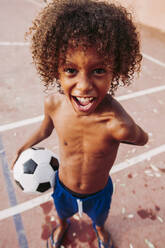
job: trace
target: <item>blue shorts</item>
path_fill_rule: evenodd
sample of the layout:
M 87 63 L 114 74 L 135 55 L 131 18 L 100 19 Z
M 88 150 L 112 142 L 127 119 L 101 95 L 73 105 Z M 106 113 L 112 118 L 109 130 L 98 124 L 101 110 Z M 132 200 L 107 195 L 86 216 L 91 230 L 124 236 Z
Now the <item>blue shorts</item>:
M 58 214 L 61 219 L 65 219 L 70 217 L 74 215 L 75 213 L 79 212 L 80 216 L 83 211 L 85 213 L 92 219 L 93 223 L 99 226 L 103 226 L 108 216 L 108 215 L 110 208 L 111 200 L 113 192 L 113 186 L 111 178 L 109 177 L 107 184 L 104 189 L 94 194 L 81 198 L 73 196 L 73 194 L 62 185 L 59 179 L 58 172 L 56 172 L 55 184 L 54 191 L 52 195 L 56 209 L 56 210 Z

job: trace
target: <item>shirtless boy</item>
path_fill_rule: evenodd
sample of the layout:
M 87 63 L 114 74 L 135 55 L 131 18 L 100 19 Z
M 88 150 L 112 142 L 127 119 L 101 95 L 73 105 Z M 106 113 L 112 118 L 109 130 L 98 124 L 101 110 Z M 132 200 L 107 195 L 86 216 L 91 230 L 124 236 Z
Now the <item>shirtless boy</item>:
M 34 62 L 43 82 L 47 88 L 54 83 L 59 89 L 59 93 L 47 95 L 45 99 L 45 108 L 44 119 L 38 129 L 18 151 L 13 165 L 23 150 L 35 145 L 50 136 L 55 127 L 59 139 L 60 159 L 60 166 L 57 174 L 53 197 L 59 220 L 59 225 L 52 234 L 47 245 L 51 247 L 59 247 L 63 236 L 69 225 L 68 219 L 81 209 L 91 218 L 98 240 L 98 248 L 112 247 L 110 236 L 104 227 L 109 212 L 113 188 L 109 173 L 114 163 L 120 143 L 126 143 L 134 145 L 146 145 L 148 136 L 135 122 L 117 101 L 113 98 L 114 92 L 120 84 L 127 85 L 131 82 L 134 72 L 140 70 L 140 64 L 142 57 L 139 50 L 139 43 L 138 34 L 129 14 L 123 7 L 116 6 L 108 1 L 86 0 L 54 0 L 44 9 L 34 21 L 30 31 L 32 38 L 32 53 Z

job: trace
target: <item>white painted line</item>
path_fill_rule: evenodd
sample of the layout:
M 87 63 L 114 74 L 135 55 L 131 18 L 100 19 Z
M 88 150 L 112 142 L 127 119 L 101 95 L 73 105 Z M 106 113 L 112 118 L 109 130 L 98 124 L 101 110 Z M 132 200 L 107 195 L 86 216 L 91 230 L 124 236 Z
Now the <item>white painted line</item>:
M 28 42 L 7 42 L 3 41 L 5 42 L 0 42 L 0 46 L 28 46 L 31 44 Z M 143 53 L 143 57 L 160 66 L 165 67 L 165 63 L 162 62 L 154 58 L 149 55 Z M 27 0 L 34 3 L 40 6 L 42 6 L 42 5 L 32 0 Z
M 0 46 L 28 46 L 31 44 L 28 42 L 7 42 L 3 41 L 5 42 L 0 42 Z M 143 57 L 160 66 L 165 67 L 165 63 L 161 62 L 161 61 L 154 58 L 149 55 L 148 55 L 144 53 L 143 52 Z M 40 6 L 42 6 L 41 4 L 37 3 L 36 2 L 32 0 L 27 0 L 34 3 Z
M 51 192 L 35 198 L 31 200 L 25 202 L 10 208 L 3 210 L 0 211 L 0 220 L 2 220 L 12 216 L 23 212 L 31 209 L 40 205 L 41 204 L 42 204 L 50 200 L 51 200 L 51 196 L 52 192 Z
M 165 85 L 160 86 L 156 87 L 143 90 L 135 92 L 125 95 L 117 97 L 116 99 L 120 101 L 125 100 L 126 100 L 140 96 L 142 96 L 154 93 L 165 90 Z
M 3 210 L 0 211 L 0 220 L 2 220 L 12 216 L 23 212 L 29 210 L 42 204 L 50 200 L 51 200 L 51 196 L 52 192 L 51 192 L 35 198 L 31 200 L 25 202 L 10 208 Z M 142 154 L 127 160 L 114 166 L 111 170 L 110 174 L 114 174 L 120 171 L 132 166 L 145 160 L 149 160 L 153 157 L 161 153 L 165 152 L 165 144 L 160 146 Z
M 42 7 L 44 5 L 34 0 L 26 0 L 38 6 Z M 45 2 L 43 0 L 41 1 Z
M 26 42 L 0 42 L 0 46 L 29 46 L 30 43 Z
M 110 174 L 113 174 L 124 169 L 141 162 L 145 160 L 150 160 L 152 157 L 164 152 L 165 152 L 165 144 L 161 146 L 153 149 L 145 153 L 141 154 L 137 156 L 127 160 L 121 163 L 120 163 L 114 167 L 112 169 Z
M 23 126 L 28 125 L 42 121 L 44 116 L 42 115 L 43 116 L 34 117 L 36 118 L 26 119 L 21 121 L 15 122 L 9 124 L 5 124 L 0 126 L 0 132 L 1 132 L 9 130 Z M 164 86 L 160 86 L 144 90 L 136 92 L 121 96 L 115 98 L 118 100 L 121 101 L 126 100 L 140 96 L 141 96 L 154 93 L 165 90 L 165 86 L 163 85 Z
M 8 124 L 7 124 L 0 126 L 0 132 L 2 132 L 8 130 L 9 130 L 23 126 L 35 123 L 40 122 L 43 120 L 44 116 L 42 115 L 40 116 L 28 119 L 27 119 L 21 121 Z
M 165 67 L 165 63 L 162 62 L 148 55 L 143 53 L 143 57 L 147 59 L 160 66 Z

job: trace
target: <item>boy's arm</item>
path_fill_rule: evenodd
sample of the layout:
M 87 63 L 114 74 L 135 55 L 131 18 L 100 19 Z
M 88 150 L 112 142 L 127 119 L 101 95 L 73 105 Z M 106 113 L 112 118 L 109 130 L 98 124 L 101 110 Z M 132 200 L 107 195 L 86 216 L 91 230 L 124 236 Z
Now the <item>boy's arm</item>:
M 135 122 L 131 117 L 125 110 L 121 105 L 121 104 L 114 99 L 113 100 L 113 105 L 114 114 L 114 118 L 112 118 L 112 122 L 110 125 L 111 129 L 110 129 L 112 137 L 118 142 L 127 144 L 143 146 L 144 145 L 148 142 L 148 134 L 138 125 Z
M 49 111 L 49 101 L 47 100 L 45 100 L 44 113 L 44 118 L 40 126 L 28 140 L 19 148 L 16 154 L 16 156 L 12 163 L 11 169 L 13 169 L 14 165 L 22 152 L 27 149 L 37 144 L 48 137 L 49 137 L 52 132 L 54 128 L 53 122 L 50 116 Z
M 121 136 L 121 138 L 120 143 L 124 143 L 127 144 L 143 146 L 144 145 L 148 142 L 148 134 L 140 127 L 136 124 L 135 124 L 131 126 L 126 130 L 125 129 L 125 133 L 123 133 L 123 140 Z
M 129 122 L 116 125 L 115 131 L 113 135 L 113 138 L 119 142 L 122 143 L 128 144 L 141 146 L 145 145 L 148 141 L 148 134 L 139 126 L 131 119 L 130 118 Z

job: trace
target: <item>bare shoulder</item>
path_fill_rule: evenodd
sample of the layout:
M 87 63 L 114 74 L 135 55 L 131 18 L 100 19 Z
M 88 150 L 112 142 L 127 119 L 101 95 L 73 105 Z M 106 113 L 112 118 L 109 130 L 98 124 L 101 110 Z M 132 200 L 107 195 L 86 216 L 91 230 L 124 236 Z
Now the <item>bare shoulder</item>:
M 112 98 L 111 103 L 111 109 L 112 115 L 111 113 L 112 118 L 110 118 L 110 120 L 108 124 L 109 130 L 112 136 L 117 140 L 122 140 L 127 136 L 134 126 L 135 125 L 134 121 L 131 117 L 118 101 L 116 99 Z
M 110 118 L 110 122 L 114 123 L 113 122 L 113 121 L 118 122 L 114 124 L 119 124 L 126 124 L 126 125 L 130 123 L 131 121 L 132 123 L 132 118 L 130 116 L 127 112 L 118 101 L 114 98 L 110 96 L 108 96 L 107 95 L 106 100 L 107 109 L 110 114 L 110 116 L 113 118 Z
M 52 111 L 50 112 L 54 111 L 61 105 L 63 96 L 59 94 L 55 93 L 51 93 L 53 94 L 49 94 L 45 96 L 44 104 L 45 108 L 45 110 L 49 112 Z
M 119 121 L 121 123 L 130 124 L 128 123 L 132 122 L 132 118 L 131 117 L 124 108 L 117 100 L 113 98 L 111 102 L 112 109 L 114 113 L 115 119 Z

